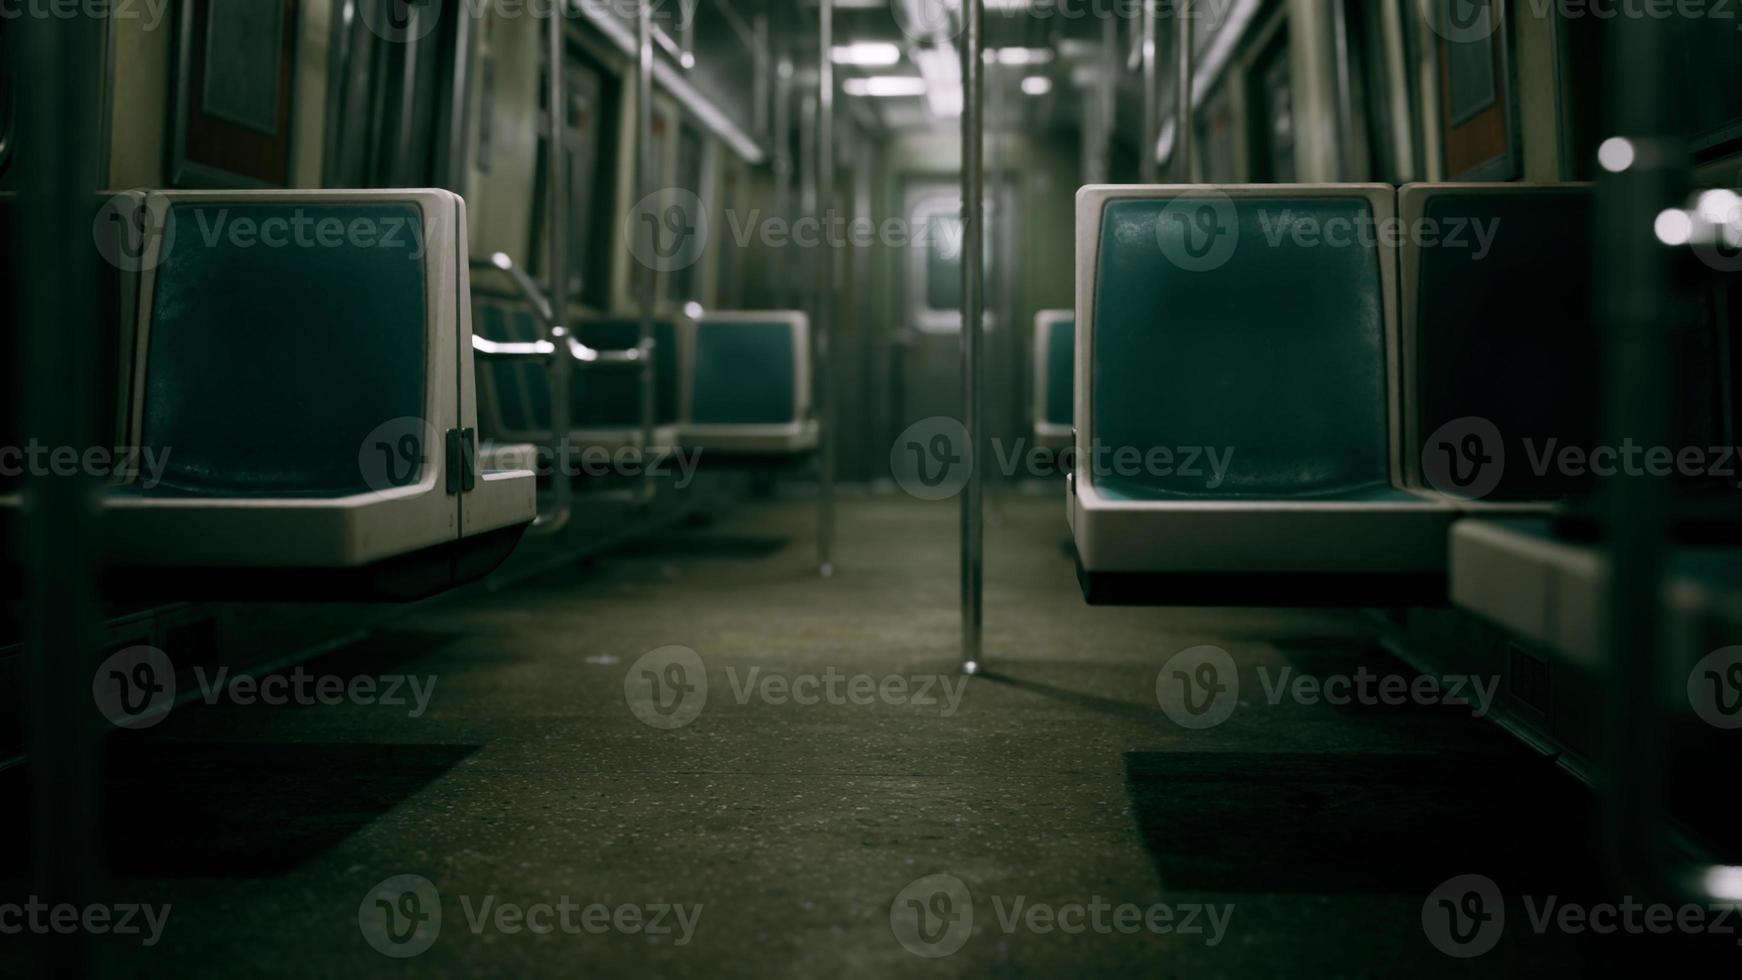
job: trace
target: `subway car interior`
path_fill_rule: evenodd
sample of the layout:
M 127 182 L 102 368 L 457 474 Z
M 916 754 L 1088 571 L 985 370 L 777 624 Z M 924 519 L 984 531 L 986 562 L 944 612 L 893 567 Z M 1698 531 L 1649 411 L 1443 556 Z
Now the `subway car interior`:
M 1736 975 L 1742 947 L 1742 16 L 1728 0 L 0 0 L 0 976 L 1037 976 Z

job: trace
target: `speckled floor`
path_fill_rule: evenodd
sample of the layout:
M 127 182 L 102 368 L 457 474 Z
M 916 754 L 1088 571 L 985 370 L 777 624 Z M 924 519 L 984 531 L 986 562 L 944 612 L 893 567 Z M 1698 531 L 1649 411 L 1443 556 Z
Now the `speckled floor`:
M 1011 501 L 989 533 L 986 678 L 956 677 L 955 505 L 867 499 L 844 506 L 838 577 L 816 579 L 809 508 L 770 502 L 502 592 L 439 604 L 303 669 L 317 676 L 420 679 L 428 703 L 367 704 L 180 707 L 159 727 L 109 740 L 114 901 L 173 906 L 154 946 L 116 936 L 98 944 L 114 974 L 160 976 L 856 976 L 917 975 L 1372 976 L 1613 970 L 1659 948 L 1630 937 L 1534 933 L 1527 903 L 1591 894 L 1585 790 L 1465 707 L 1330 706 L 1268 695 L 1281 674 L 1408 674 L 1373 647 L 1369 622 L 1354 612 L 1090 609 L 1079 598 L 1057 500 Z M 1240 698 L 1228 720 L 1212 728 L 1182 728 L 1157 701 L 1157 672 L 1176 653 L 1205 643 L 1223 647 L 1239 666 Z M 1423 922 L 1441 883 L 1475 873 L 1505 892 L 1506 925 L 1492 951 L 1468 961 L 1438 951 Z M 0 965 L 20 962 L 19 937 L 0 936 Z

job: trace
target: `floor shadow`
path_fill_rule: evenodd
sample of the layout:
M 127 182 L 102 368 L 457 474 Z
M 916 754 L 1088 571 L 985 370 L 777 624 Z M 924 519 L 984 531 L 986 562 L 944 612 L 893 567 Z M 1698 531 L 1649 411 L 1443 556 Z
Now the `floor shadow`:
M 1594 882 L 1595 805 L 1589 792 L 1545 758 L 1522 752 L 1468 759 L 1396 754 L 1126 753 L 1126 779 L 1136 821 L 1157 874 L 1166 887 L 1231 892 L 1427 894 L 1453 875 L 1479 873 L 1506 878 L 1511 887 L 1552 890 L 1572 882 Z
M 112 737 L 105 746 L 103 811 L 107 837 L 98 852 L 112 875 L 172 878 L 275 878 L 309 862 L 428 786 L 476 750 L 477 746 L 204 742 L 148 737 Z M 0 774 L 0 797 L 17 803 L 0 809 L 0 839 L 28 844 L 31 807 L 27 765 Z M 12 879 L 29 871 L 22 849 L 13 846 L 0 853 L 0 877 Z
M 627 545 L 613 553 L 620 558 L 680 558 L 702 560 L 756 560 L 770 557 L 788 548 L 791 543 L 791 538 L 776 536 L 693 534 L 668 534 Z
M 1071 690 L 1053 685 L 987 670 L 979 675 L 982 679 L 1018 690 L 1040 695 L 1049 699 L 1106 715 L 1147 720 L 1166 718 L 1155 704 L 1145 705 Z

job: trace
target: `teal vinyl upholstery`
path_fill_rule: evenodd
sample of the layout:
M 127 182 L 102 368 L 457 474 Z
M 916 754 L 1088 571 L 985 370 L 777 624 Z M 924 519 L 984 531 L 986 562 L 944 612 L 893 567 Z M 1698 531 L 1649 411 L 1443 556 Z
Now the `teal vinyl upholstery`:
M 423 222 L 418 206 L 407 203 L 181 203 L 170 208 L 165 238 L 176 243 L 157 270 L 150 309 L 141 421 L 142 444 L 168 458 L 161 493 L 229 497 L 339 497 L 370 492 L 358 466 L 359 446 L 384 420 L 424 416 L 427 360 L 425 273 L 420 247 Z M 371 221 L 378 227 L 401 226 L 403 246 L 343 244 L 236 245 L 225 233 L 226 224 L 245 218 L 255 221 Z M 422 478 L 414 467 L 404 483 Z
M 690 422 L 699 425 L 783 425 L 801 421 L 797 337 L 791 323 L 772 320 L 768 322 L 711 321 L 705 318 L 696 324 Z
M 1450 501 L 1405 485 L 1393 421 L 1398 418 L 1396 254 L 1380 233 L 1394 217 L 1395 190 L 1385 185 L 1087 186 L 1078 195 L 1076 458 L 1066 492 L 1080 583 L 1090 604 L 1195 605 L 1439 605 L 1445 602 L 1447 531 L 1460 512 Z
M 487 375 L 493 394 L 492 410 L 488 415 L 481 411 L 480 422 L 487 436 L 493 438 L 506 438 L 534 430 L 534 416 L 528 401 L 535 395 L 541 395 L 548 407 L 548 386 L 543 369 L 536 363 L 499 360 L 482 364 L 481 373 Z M 473 305 L 474 334 L 495 342 L 530 342 L 538 339 L 536 325 L 530 315 L 507 304 L 478 298 Z
M 1372 204 L 1364 197 L 1291 197 L 1238 197 L 1239 245 L 1221 268 L 1188 272 L 1169 261 L 1157 238 L 1192 233 L 1183 223 L 1162 220 L 1168 199 L 1114 200 L 1107 204 L 1100 234 L 1092 351 L 1093 445 L 1109 451 L 1218 447 L 1234 451 L 1225 482 L 1213 489 L 1200 477 L 1093 471 L 1096 488 L 1111 498 L 1138 500 L 1203 499 L 1369 499 L 1390 497 L 1386 313 L 1380 250 L 1377 243 L 1298 248 L 1269 242 L 1276 229 L 1293 220 L 1372 222 Z
M 1050 424 L 1063 427 L 1071 426 L 1074 420 L 1075 374 L 1075 320 L 1057 320 L 1047 324 L 1044 340 L 1046 347 L 1045 364 L 1043 420 Z

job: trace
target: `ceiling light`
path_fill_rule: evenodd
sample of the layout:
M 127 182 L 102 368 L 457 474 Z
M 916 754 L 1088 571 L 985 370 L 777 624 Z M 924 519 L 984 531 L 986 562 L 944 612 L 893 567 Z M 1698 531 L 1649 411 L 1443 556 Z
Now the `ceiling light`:
M 1051 92 L 1053 85 L 1051 78 L 1043 76 L 1030 76 L 1023 79 L 1021 86 L 1023 93 L 1032 96 L 1043 96 Z
M 1009 66 L 1050 64 L 1055 58 L 1055 52 L 1049 48 L 1006 47 L 989 52 L 999 64 Z
M 900 63 L 902 56 L 901 50 L 896 44 L 883 42 L 857 42 L 834 47 L 832 55 L 835 64 L 871 67 L 887 67 Z
M 912 76 L 874 76 L 861 79 L 848 79 L 843 86 L 844 90 L 849 96 L 872 97 L 915 97 L 928 94 L 928 86 L 924 79 Z

